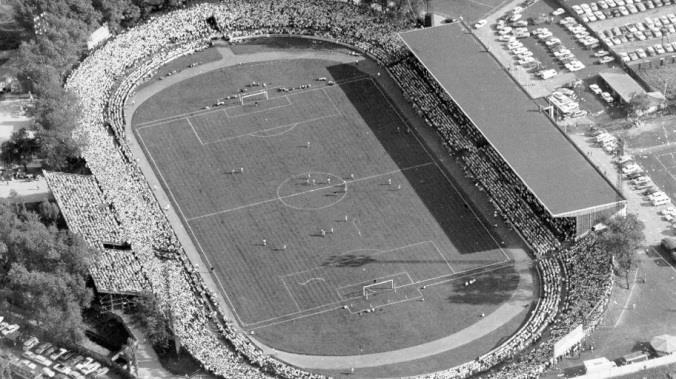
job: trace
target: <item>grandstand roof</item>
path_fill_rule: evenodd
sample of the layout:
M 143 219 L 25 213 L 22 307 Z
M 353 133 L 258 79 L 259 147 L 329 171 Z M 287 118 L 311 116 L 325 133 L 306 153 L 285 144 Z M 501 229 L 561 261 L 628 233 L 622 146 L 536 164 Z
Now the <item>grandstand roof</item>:
M 544 114 L 538 111 L 538 107 L 512 79 L 500 64 L 462 24 L 454 23 L 431 28 L 403 32 L 399 35 L 413 53 L 492 145 L 530 190 L 553 216 L 574 216 L 624 199 L 615 189 L 591 164 L 586 158 Z
M 646 93 L 645 91 L 632 77 L 625 73 L 601 72 L 599 75 L 625 103 L 629 103 L 635 95 L 642 95 Z

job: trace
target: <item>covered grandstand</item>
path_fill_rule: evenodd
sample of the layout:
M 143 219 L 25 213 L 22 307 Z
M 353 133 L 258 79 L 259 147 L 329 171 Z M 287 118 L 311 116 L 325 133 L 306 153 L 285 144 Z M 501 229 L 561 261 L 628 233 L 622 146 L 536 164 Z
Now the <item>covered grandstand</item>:
M 606 216 L 624 211 L 626 202 L 622 195 L 587 159 L 573 144 L 543 113 L 472 33 L 461 22 L 436 27 L 403 32 L 399 35 L 419 62 L 440 86 L 458 111 L 454 116 L 457 122 L 473 126 L 522 183 L 529 193 L 521 196 L 535 199 L 532 206 L 546 213 L 543 217 L 575 224 L 575 235 L 580 236 L 588 232 L 597 221 Z

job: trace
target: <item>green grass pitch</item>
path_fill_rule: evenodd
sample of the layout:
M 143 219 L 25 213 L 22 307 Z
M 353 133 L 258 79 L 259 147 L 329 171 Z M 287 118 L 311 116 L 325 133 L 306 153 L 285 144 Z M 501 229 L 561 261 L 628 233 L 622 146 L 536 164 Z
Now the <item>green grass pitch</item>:
M 144 103 L 134 117 L 136 134 L 203 256 L 210 264 L 240 323 L 265 341 L 290 351 L 335 354 L 381 351 L 417 344 L 459 330 L 476 320 L 467 316 L 486 307 L 481 301 L 452 301 L 457 287 L 451 279 L 500 265 L 507 260 L 496 241 L 454 188 L 454 184 L 406 124 L 375 82 L 354 67 L 321 60 L 307 59 L 235 66 L 232 72 L 220 70 L 171 86 Z M 269 100 L 198 111 L 219 94 L 234 92 L 254 80 L 270 83 Z M 491 306 L 497 306 L 519 282 L 511 266 L 499 269 L 503 282 L 481 294 Z M 397 291 L 375 295 L 365 302 L 360 290 L 365 284 L 392 279 Z M 332 342 L 330 346 L 306 334 L 326 322 L 341 319 L 316 333 Z M 284 93 L 275 88 L 296 86 L 311 82 L 312 88 Z M 371 320 L 359 315 L 367 307 L 381 310 Z M 396 336 L 378 330 L 373 320 L 398 331 Z M 321 76 L 340 82 L 336 86 L 313 80 Z M 449 282 L 423 294 L 420 287 Z M 280 329 L 299 338 L 280 337 Z M 356 335 L 364 339 L 360 345 L 353 342 Z M 189 99 L 183 104 L 177 96 Z

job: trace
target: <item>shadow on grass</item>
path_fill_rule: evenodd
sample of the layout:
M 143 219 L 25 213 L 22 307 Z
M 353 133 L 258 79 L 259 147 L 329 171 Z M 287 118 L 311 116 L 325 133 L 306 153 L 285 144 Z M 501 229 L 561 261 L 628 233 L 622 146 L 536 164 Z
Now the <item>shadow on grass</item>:
M 364 254 L 346 254 L 342 255 L 334 255 L 327 258 L 321 265 L 324 267 L 360 267 L 365 265 L 374 263 L 401 264 L 401 263 L 410 264 L 422 263 L 426 264 L 433 263 L 446 264 L 446 262 L 442 260 L 405 259 L 405 260 L 397 259 L 399 260 L 379 260 L 371 256 Z
M 501 270 L 479 275 L 472 278 L 458 280 L 453 283 L 453 290 L 451 295 L 446 299 L 451 303 L 474 304 L 499 304 L 505 302 L 511 297 L 519 282 L 519 276 L 512 266 Z M 469 285 L 470 279 L 475 279 L 476 281 Z
M 345 255 L 338 255 L 330 256 L 326 261 L 322 263 L 322 266 L 345 267 L 360 267 L 367 264 L 377 262 L 377 260 L 372 257 L 365 255 L 361 254 L 357 255 L 353 254 L 349 254 Z

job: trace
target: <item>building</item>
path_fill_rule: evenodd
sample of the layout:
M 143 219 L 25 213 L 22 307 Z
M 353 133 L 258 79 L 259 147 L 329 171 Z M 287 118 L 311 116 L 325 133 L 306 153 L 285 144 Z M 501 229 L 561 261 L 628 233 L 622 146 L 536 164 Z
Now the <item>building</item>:
M 602 218 L 625 211 L 626 200 L 606 178 L 549 118 L 539 111 L 538 107 L 462 22 L 430 28 L 403 32 L 399 35 L 413 54 L 445 92 L 461 114 L 455 115 L 457 121 L 471 124 L 484 138 L 529 191 L 524 197 L 533 197 L 536 201 L 535 207 L 541 208 L 546 214 L 542 218 L 574 220 L 575 236 L 586 234 Z

